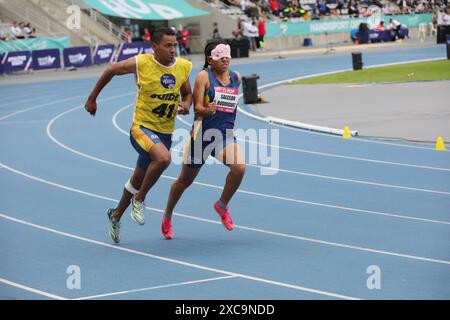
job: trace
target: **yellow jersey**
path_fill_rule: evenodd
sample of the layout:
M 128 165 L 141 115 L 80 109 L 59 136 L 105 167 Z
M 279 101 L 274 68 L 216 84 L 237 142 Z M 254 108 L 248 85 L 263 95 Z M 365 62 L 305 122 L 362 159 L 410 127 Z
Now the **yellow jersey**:
M 192 67 L 191 62 L 181 58 L 176 58 L 175 62 L 170 66 L 165 66 L 156 61 L 153 55 L 149 54 L 140 54 L 135 57 L 137 70 L 136 75 L 137 93 L 133 123 L 133 127 L 142 126 L 156 132 L 171 134 L 174 129 L 176 116 L 181 98 L 180 89 L 182 85 L 189 77 Z

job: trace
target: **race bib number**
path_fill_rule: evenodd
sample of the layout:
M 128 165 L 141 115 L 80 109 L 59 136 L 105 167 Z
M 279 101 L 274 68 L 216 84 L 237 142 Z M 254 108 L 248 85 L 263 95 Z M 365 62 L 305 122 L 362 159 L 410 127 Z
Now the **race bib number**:
M 235 112 L 237 106 L 238 96 L 238 88 L 215 87 L 215 95 L 214 99 L 211 104 L 216 105 L 216 110 L 220 112 L 233 113 Z

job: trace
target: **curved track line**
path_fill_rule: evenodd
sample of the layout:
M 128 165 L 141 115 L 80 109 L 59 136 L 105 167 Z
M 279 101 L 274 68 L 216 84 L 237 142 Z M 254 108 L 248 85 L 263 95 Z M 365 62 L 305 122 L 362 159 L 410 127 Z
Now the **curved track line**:
M 331 205 L 322 203 L 290 198 L 262 193 L 254 192 L 241 189 L 237 189 L 237 193 L 239 193 L 285 201 L 328 208 L 339 209 L 346 211 L 384 216 L 395 218 L 419 221 L 449 225 L 450 222 L 446 221 L 434 220 L 401 215 L 369 210 L 360 209 L 348 207 Z M 49 138 L 56 144 L 62 148 L 83 157 L 113 166 L 133 171 L 134 168 L 123 165 L 86 154 L 67 146 L 55 138 L 51 132 L 51 127 L 56 120 L 66 114 L 81 108 L 81 105 L 61 113 L 56 116 L 48 123 L 46 131 Z M 216 189 L 223 190 L 222 186 L 198 182 L 195 180 L 193 184 Z M 173 180 L 178 178 L 161 174 L 162 178 Z
M 261 229 L 235 225 L 235 228 L 271 235 L 281 237 L 294 239 L 324 245 L 361 251 L 385 255 L 398 257 L 415 260 L 424 261 L 446 265 L 450 265 L 450 261 L 404 254 L 380 250 L 357 246 L 355 246 L 339 243 L 292 235 L 269 231 Z M 2 167 L 7 170 L 16 174 L 30 179 L 36 181 L 69 191 L 104 200 L 111 201 L 118 204 L 119 200 L 96 194 L 49 181 L 23 172 L 8 166 L 6 164 L 0 163 L 0 168 Z M 174 212 L 175 215 L 195 220 L 209 222 L 217 224 L 221 224 L 220 222 L 191 216 Z M 150 207 L 145 207 L 147 209 L 161 213 L 163 213 L 163 210 Z
M 339 299 L 354 300 L 359 298 L 352 297 L 334 293 L 290 284 L 271 280 L 238 273 L 232 272 L 229 271 L 192 263 L 176 259 L 169 258 L 148 253 L 102 242 L 88 238 L 64 232 L 58 230 L 35 224 L 0 213 L 0 218 L 52 233 L 62 236 L 78 240 L 92 244 L 120 251 L 138 255 L 157 260 L 188 267 L 197 269 L 246 279 L 292 289 L 305 292 L 322 295 Z
M 246 142 L 246 141 L 250 143 L 273 148 L 277 148 L 285 150 L 316 155 L 345 159 L 358 161 L 362 161 L 374 163 L 378 163 L 387 165 L 391 165 L 409 167 L 424 169 L 444 171 L 450 172 L 450 168 L 444 168 L 427 166 L 410 164 L 395 162 L 371 159 L 339 155 L 330 153 L 318 152 L 308 150 L 304 149 L 290 148 L 292 147 L 275 146 L 268 144 L 246 140 L 240 139 L 236 139 L 239 141 Z M 179 117 L 177 118 L 182 120 L 179 120 L 190 127 L 191 125 L 187 122 Z
M 439 194 L 450 195 L 450 192 L 419 188 L 388 184 L 377 183 L 363 180 L 350 179 L 324 175 L 315 174 L 307 172 L 303 172 L 297 171 L 278 168 L 274 168 L 256 165 L 246 163 L 246 166 L 251 167 L 267 170 L 272 170 L 274 171 L 313 177 L 354 183 L 377 186 L 378 187 L 382 187 L 422 192 Z M 120 109 L 113 115 L 112 120 L 113 125 L 117 130 L 125 135 L 129 136 L 129 132 L 125 131 L 118 125 L 117 120 L 118 115 L 132 105 L 126 105 Z M 175 148 L 170 149 L 181 154 L 185 151 Z

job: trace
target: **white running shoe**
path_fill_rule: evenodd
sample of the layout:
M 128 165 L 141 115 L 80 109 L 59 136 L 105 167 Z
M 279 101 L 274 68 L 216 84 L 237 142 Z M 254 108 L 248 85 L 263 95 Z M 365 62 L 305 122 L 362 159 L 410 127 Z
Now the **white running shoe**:
M 145 218 L 144 214 L 145 208 L 145 202 L 140 202 L 136 200 L 134 195 L 131 200 L 131 217 L 134 222 L 140 225 L 144 225 L 145 223 Z
M 107 211 L 107 213 L 110 224 L 109 234 L 114 243 L 119 243 L 121 239 L 120 232 L 121 223 L 114 218 L 113 215 L 114 210 L 113 208 L 109 208 Z

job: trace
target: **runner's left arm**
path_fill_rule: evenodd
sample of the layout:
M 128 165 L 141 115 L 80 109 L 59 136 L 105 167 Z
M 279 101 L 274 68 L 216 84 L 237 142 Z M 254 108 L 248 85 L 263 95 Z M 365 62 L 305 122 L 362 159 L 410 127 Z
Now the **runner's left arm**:
M 180 89 L 182 100 L 180 103 L 180 107 L 178 111 L 178 114 L 180 114 L 184 115 L 189 114 L 189 110 L 192 104 L 193 99 L 191 86 L 188 78 L 183 84 Z

